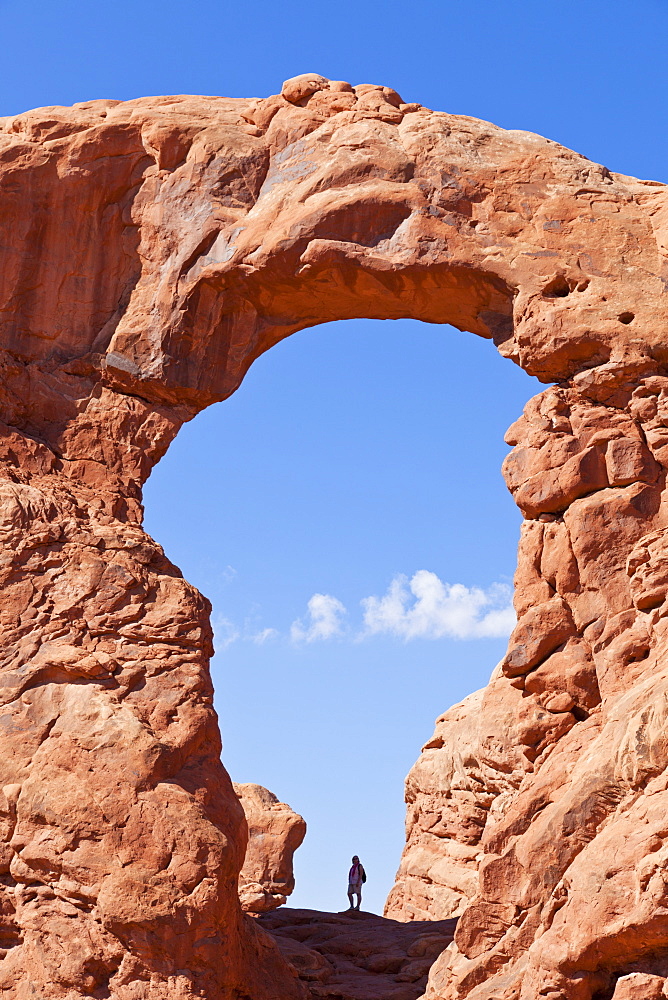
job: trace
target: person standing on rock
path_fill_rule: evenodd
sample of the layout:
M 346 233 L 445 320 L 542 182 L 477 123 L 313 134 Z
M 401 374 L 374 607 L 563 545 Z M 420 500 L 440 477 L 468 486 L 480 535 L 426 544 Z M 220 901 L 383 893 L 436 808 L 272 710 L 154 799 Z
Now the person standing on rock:
M 348 879 L 348 896 L 350 905 L 349 910 L 360 910 L 362 895 L 362 885 L 366 880 L 366 874 L 357 854 L 352 859 L 352 866 L 350 869 Z M 355 894 L 357 897 L 357 906 L 354 905 L 353 898 Z

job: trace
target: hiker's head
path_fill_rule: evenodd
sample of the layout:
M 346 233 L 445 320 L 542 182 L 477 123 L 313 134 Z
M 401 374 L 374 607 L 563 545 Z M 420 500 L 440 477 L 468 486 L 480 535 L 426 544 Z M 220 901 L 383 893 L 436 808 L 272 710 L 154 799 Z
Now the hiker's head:
M 352 857 L 352 862 L 354 863 L 358 863 L 359 861 L 359 857 L 356 855 Z

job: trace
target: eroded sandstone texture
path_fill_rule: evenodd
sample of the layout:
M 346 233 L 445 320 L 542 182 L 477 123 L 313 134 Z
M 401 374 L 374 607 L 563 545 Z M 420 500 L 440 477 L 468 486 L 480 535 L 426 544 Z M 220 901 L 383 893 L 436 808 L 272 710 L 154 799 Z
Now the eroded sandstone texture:
M 364 912 L 327 913 L 283 907 L 259 917 L 259 924 L 271 933 L 283 955 L 297 971 L 312 1000 L 415 1000 L 424 993 L 428 972 L 435 959 L 452 940 L 454 920 L 399 921 Z
M 668 378 L 638 374 L 631 385 L 596 384 L 596 369 L 532 399 L 506 439 L 516 446 L 505 463 L 505 477 L 525 515 L 516 581 L 517 626 L 502 664 L 474 712 L 475 720 L 458 749 L 459 770 L 454 781 L 439 782 L 447 814 L 459 805 L 458 819 L 443 830 L 418 808 L 417 827 L 427 841 L 442 837 L 446 856 L 461 843 L 478 846 L 479 878 L 463 909 L 453 944 L 432 972 L 431 996 L 584 998 L 610 996 L 628 996 L 633 972 L 668 981 L 668 913 L 665 894 L 666 808 L 668 804 L 666 650 L 668 632 L 665 481 Z M 437 732 L 420 765 L 430 773 L 454 757 L 445 732 Z M 499 694 L 505 709 L 505 738 L 490 739 L 490 728 L 499 716 Z
M 280 802 L 274 794 L 262 786 L 251 783 L 240 784 L 234 783 L 233 787 L 242 805 L 248 826 L 248 842 L 243 866 L 239 874 L 239 895 L 242 907 L 246 912 L 257 913 L 268 912 L 282 905 L 294 890 L 293 859 L 294 852 L 302 844 L 306 831 L 306 822 L 286 804 Z
M 385 916 L 408 921 L 446 918 L 461 915 L 478 887 L 478 866 L 483 856 L 480 841 L 481 830 L 487 822 L 490 809 L 500 812 L 517 787 L 512 777 L 516 771 L 522 772 L 522 749 L 514 739 L 499 741 L 499 734 L 515 723 L 516 695 L 496 673 L 486 690 L 476 692 L 437 719 L 436 731 L 406 779 L 407 817 L 407 841 L 396 880 L 385 907 Z
M 466 877 L 441 896 L 450 909 L 456 893 L 472 894 L 461 915 L 456 940 L 431 977 L 430 996 L 580 1000 L 663 984 L 668 933 L 665 862 L 668 845 L 666 610 L 668 564 L 665 468 L 668 462 L 667 281 L 668 200 L 664 186 L 619 176 L 546 139 L 407 104 L 390 88 L 335 83 L 307 74 L 266 100 L 166 97 L 43 109 L 0 121 L 0 334 L 2 673 L 0 756 L 2 807 L 0 988 L 11 997 L 152 999 L 293 997 L 302 989 L 268 938 L 240 909 L 236 891 L 247 835 L 242 809 L 222 766 L 208 671 L 211 640 L 207 604 L 141 529 L 141 486 L 185 419 L 234 391 L 257 355 L 299 328 L 346 317 L 412 317 L 456 326 L 494 340 L 502 354 L 556 387 L 532 402 L 514 430 L 506 475 L 526 518 L 517 579 L 518 625 L 507 658 L 484 696 L 474 725 L 452 718 L 440 725 L 431 753 L 455 753 L 449 727 L 469 727 L 470 750 L 442 767 L 459 779 L 434 807 L 433 834 Z M 426 816 L 426 773 L 415 784 Z M 479 882 L 469 876 L 481 854 Z

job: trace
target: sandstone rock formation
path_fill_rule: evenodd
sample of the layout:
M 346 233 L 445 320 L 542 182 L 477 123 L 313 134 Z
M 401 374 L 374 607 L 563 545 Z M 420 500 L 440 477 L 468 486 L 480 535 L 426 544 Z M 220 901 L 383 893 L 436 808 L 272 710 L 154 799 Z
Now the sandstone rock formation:
M 0 542 L 2 665 L 0 912 L 2 916 L 0 987 L 8 996 L 137 1000 L 298 996 L 302 988 L 261 927 L 239 910 L 237 881 L 245 850 L 243 811 L 222 766 L 208 670 L 211 642 L 208 605 L 142 530 L 141 486 L 185 419 L 236 390 L 253 359 L 297 329 L 346 317 L 410 317 L 457 326 L 494 341 L 501 353 L 554 387 L 532 402 L 512 432 L 506 476 L 526 519 L 517 578 L 518 626 L 502 668 L 483 697 L 468 753 L 455 760 L 449 720 L 441 725 L 433 768 L 462 777 L 440 821 L 417 820 L 415 837 L 467 868 L 481 854 L 479 881 L 444 885 L 473 895 L 460 917 L 457 936 L 430 977 L 429 996 L 442 998 L 587 1000 L 665 980 L 668 928 L 664 874 L 667 837 L 666 657 L 668 400 L 668 199 L 664 185 L 622 177 L 546 139 L 405 103 L 391 88 L 334 83 L 308 73 L 266 100 L 166 97 L 42 109 L 0 121 Z M 414 783 L 418 814 L 427 817 L 428 770 Z
M 407 816 L 407 841 L 395 883 L 386 903 L 385 916 L 402 920 L 444 919 L 462 915 L 468 901 L 475 896 L 478 884 L 478 866 L 483 857 L 480 840 L 490 812 L 500 813 L 517 788 L 517 773 L 522 773 L 522 748 L 513 740 L 499 741 L 499 732 L 514 727 L 516 708 L 514 693 L 497 671 L 488 688 L 474 693 L 439 718 L 434 733 L 406 780 Z
M 242 805 L 248 826 L 248 842 L 243 866 L 239 875 L 239 896 L 243 911 L 255 913 L 267 912 L 282 905 L 294 889 L 293 854 L 303 841 L 306 831 L 306 822 L 287 805 L 278 801 L 275 795 L 263 787 L 252 783 L 240 784 L 234 783 L 233 787 Z
M 283 955 L 296 969 L 310 996 L 316 1000 L 416 1000 L 424 991 L 428 972 L 435 958 L 452 940 L 455 920 L 400 922 L 364 912 L 327 913 L 286 907 L 259 917 L 259 924 L 272 935 Z
M 501 996 L 587 998 L 612 994 L 615 983 L 632 973 L 668 977 L 668 917 L 663 900 L 663 849 L 666 804 L 666 601 L 668 586 L 660 550 L 665 531 L 665 484 L 662 413 L 668 388 L 666 376 L 638 375 L 632 382 L 591 384 L 591 371 L 567 385 L 549 390 L 527 404 L 524 417 L 508 431 L 507 440 L 516 446 L 505 464 L 506 479 L 526 517 L 514 595 L 519 619 L 501 668 L 509 690 L 514 689 L 516 708 L 510 739 L 523 749 L 524 763 L 512 771 L 517 793 L 487 819 L 479 841 L 483 853 L 477 890 L 460 919 L 453 947 L 432 974 L 431 995 L 487 997 L 493 989 Z M 483 700 L 480 716 L 495 717 L 488 691 Z M 474 739 L 466 750 L 474 760 L 482 748 Z
M 663 398 L 668 398 L 668 378 L 641 375 L 625 388 L 608 384 L 587 395 L 571 385 L 550 389 L 528 403 L 524 417 L 508 431 L 507 440 L 516 446 L 504 465 L 506 479 L 526 517 L 514 592 L 518 619 L 505 659 L 487 689 L 444 716 L 408 782 L 409 840 L 388 912 L 412 912 L 422 903 L 423 915 L 441 916 L 451 911 L 451 900 L 433 892 L 433 871 L 464 848 L 477 847 L 478 855 L 464 859 L 472 869 L 479 862 L 479 879 L 466 882 L 446 863 L 447 887 L 462 892 L 462 913 L 453 944 L 433 969 L 427 996 L 591 998 L 611 994 L 616 980 L 638 972 L 668 982 L 668 925 L 663 905 L 662 856 L 666 805 L 665 674 L 668 581 L 665 571 L 665 474 L 661 463 Z

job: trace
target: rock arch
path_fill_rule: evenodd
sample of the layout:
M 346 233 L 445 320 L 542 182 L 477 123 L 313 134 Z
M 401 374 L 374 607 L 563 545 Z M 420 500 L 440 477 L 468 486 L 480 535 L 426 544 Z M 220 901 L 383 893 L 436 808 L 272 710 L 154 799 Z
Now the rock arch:
M 517 581 L 518 628 L 482 706 L 456 795 L 443 805 L 441 839 L 481 847 L 480 878 L 460 921 L 456 948 L 443 955 L 430 981 L 430 997 L 588 999 L 635 974 L 660 985 L 668 973 L 664 872 L 666 792 L 665 564 L 665 468 L 668 463 L 667 302 L 668 199 L 665 186 L 615 174 L 544 138 L 405 103 L 390 87 L 351 86 L 307 73 L 265 100 L 165 97 L 48 108 L 0 120 L 2 569 L 1 946 L 0 986 L 11 995 L 161 1000 L 191 997 L 297 997 L 301 989 L 268 941 L 240 913 L 235 888 L 246 839 L 241 809 L 222 766 L 208 670 L 211 641 L 207 604 L 141 529 L 141 486 L 185 419 L 235 390 L 255 357 L 295 330 L 334 318 L 405 316 L 454 325 L 494 340 L 500 352 L 554 387 L 537 397 L 511 431 L 512 454 L 505 475 L 526 518 Z M 432 754 L 458 743 L 452 717 L 436 733 Z

